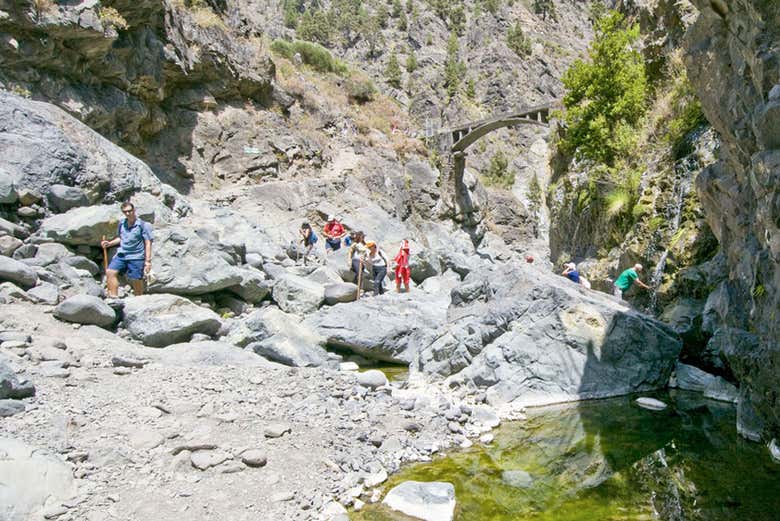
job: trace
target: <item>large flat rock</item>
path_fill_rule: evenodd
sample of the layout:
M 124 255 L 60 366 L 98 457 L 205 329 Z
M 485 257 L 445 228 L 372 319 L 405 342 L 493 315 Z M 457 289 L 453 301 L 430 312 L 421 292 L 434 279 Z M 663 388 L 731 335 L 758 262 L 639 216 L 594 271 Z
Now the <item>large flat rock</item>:
M 565 279 L 530 265 L 520 264 L 499 266 L 470 274 L 463 282 L 452 290 L 447 325 L 439 330 L 435 340 L 422 348 L 416 369 L 448 377 L 453 385 L 468 384 L 486 389 L 488 398 L 494 404 L 511 402 L 534 405 L 614 396 L 665 387 L 681 348 L 681 340 L 674 331 L 660 322 L 627 307 L 609 296 L 572 285 Z
M 60 459 L 42 449 L 30 446 L 11 438 L 0 438 L 0 513 L 5 521 L 28 521 L 47 504 L 73 497 L 77 493 L 71 468 Z

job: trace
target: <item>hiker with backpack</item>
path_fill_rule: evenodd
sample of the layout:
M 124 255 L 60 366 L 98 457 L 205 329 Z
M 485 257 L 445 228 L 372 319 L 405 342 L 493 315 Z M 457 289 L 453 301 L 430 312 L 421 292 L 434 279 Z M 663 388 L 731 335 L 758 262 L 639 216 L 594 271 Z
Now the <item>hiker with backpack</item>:
M 365 243 L 365 234 L 361 231 L 356 231 L 354 235 L 353 241 L 348 250 L 348 261 L 351 269 L 355 274 L 356 278 L 359 278 L 362 271 L 363 255 L 368 252 Z
M 144 291 L 144 279 L 151 269 L 153 232 L 151 224 L 137 217 L 133 203 L 126 202 L 121 205 L 121 210 L 125 217 L 118 225 L 116 237 L 110 240 L 101 240 L 101 246 L 104 250 L 119 245 L 118 250 L 107 266 L 106 273 L 107 294 L 110 299 L 118 297 L 119 280 L 117 275 L 124 274 L 129 281 L 135 295 L 142 295 Z
M 376 242 L 372 241 L 368 241 L 365 245 L 367 249 L 365 256 L 364 264 L 368 267 L 368 272 L 372 274 L 373 286 L 374 294 L 384 294 L 384 288 L 383 284 L 384 280 L 387 275 L 388 264 L 386 256 L 382 250 L 378 248 Z
M 346 231 L 344 227 L 337 219 L 334 215 L 329 215 L 323 229 L 323 233 L 326 237 L 325 246 L 326 255 L 331 251 L 335 251 L 341 248 L 341 240 L 346 236 Z
M 402 242 L 398 253 L 394 259 L 394 266 L 395 278 L 396 292 L 401 292 L 401 283 L 403 282 L 405 292 L 409 292 L 410 272 L 409 262 L 410 256 L 410 249 L 408 240 L 404 239 Z
M 300 241 L 304 249 L 303 262 L 305 266 L 307 262 L 307 258 L 314 246 L 317 242 L 318 238 L 311 227 L 309 223 L 305 222 L 301 226 L 299 232 L 301 236 L 301 240 Z

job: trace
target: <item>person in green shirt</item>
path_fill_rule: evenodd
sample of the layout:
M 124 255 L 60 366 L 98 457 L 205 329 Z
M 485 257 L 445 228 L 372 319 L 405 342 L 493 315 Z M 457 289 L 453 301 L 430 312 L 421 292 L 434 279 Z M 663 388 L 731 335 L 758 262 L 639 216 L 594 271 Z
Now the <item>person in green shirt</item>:
M 641 287 L 645 289 L 650 289 L 650 287 L 641 281 L 638 277 L 643 270 L 643 266 L 638 263 L 631 268 L 624 270 L 614 282 L 613 293 L 615 296 L 622 299 L 623 292 L 627 291 L 632 286 L 634 282 Z

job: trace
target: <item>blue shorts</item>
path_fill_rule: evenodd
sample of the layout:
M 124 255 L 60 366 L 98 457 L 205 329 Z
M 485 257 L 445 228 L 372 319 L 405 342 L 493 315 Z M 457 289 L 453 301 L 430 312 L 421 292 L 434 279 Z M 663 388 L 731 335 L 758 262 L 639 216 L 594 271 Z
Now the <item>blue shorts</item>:
M 144 259 L 126 259 L 117 255 L 111 259 L 108 269 L 117 271 L 121 275 L 126 275 L 128 279 L 135 280 L 139 280 L 144 278 Z
M 341 247 L 341 239 L 333 238 L 326 238 L 326 249 L 335 250 L 333 251 L 340 249 Z

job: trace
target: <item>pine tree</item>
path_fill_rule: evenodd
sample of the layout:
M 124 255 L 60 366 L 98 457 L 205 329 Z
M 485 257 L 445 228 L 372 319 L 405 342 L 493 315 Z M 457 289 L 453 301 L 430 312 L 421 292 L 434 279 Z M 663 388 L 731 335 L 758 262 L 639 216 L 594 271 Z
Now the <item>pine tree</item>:
M 406 0 L 406 12 L 408 13 L 412 13 L 414 6 L 414 1 L 412 0 Z
M 466 15 L 462 4 L 451 8 L 448 14 L 449 22 L 450 29 L 458 35 L 462 35 L 465 29 L 466 21 Z
M 533 8 L 535 13 L 542 15 L 542 19 L 545 19 L 549 16 L 553 21 L 557 21 L 557 14 L 553 0 L 534 0 Z
M 406 60 L 406 68 L 407 72 L 411 74 L 417 69 L 418 65 L 416 54 L 414 49 L 410 49 L 409 53 Z
M 396 53 L 393 51 L 390 56 L 386 68 L 384 72 L 387 83 L 395 88 L 400 89 L 402 80 L 402 73 L 398 61 Z
M 449 96 L 452 97 L 457 93 L 461 78 L 465 72 L 466 68 L 464 63 L 458 60 L 458 53 L 459 47 L 456 33 L 451 33 L 447 46 L 447 56 L 445 61 L 444 70 L 445 87 Z
M 400 17 L 403 10 L 400 0 L 393 0 L 392 7 L 392 15 L 395 19 Z
M 473 78 L 469 78 L 467 82 L 466 92 L 466 96 L 470 99 L 472 100 L 476 98 L 476 91 L 475 82 Z

